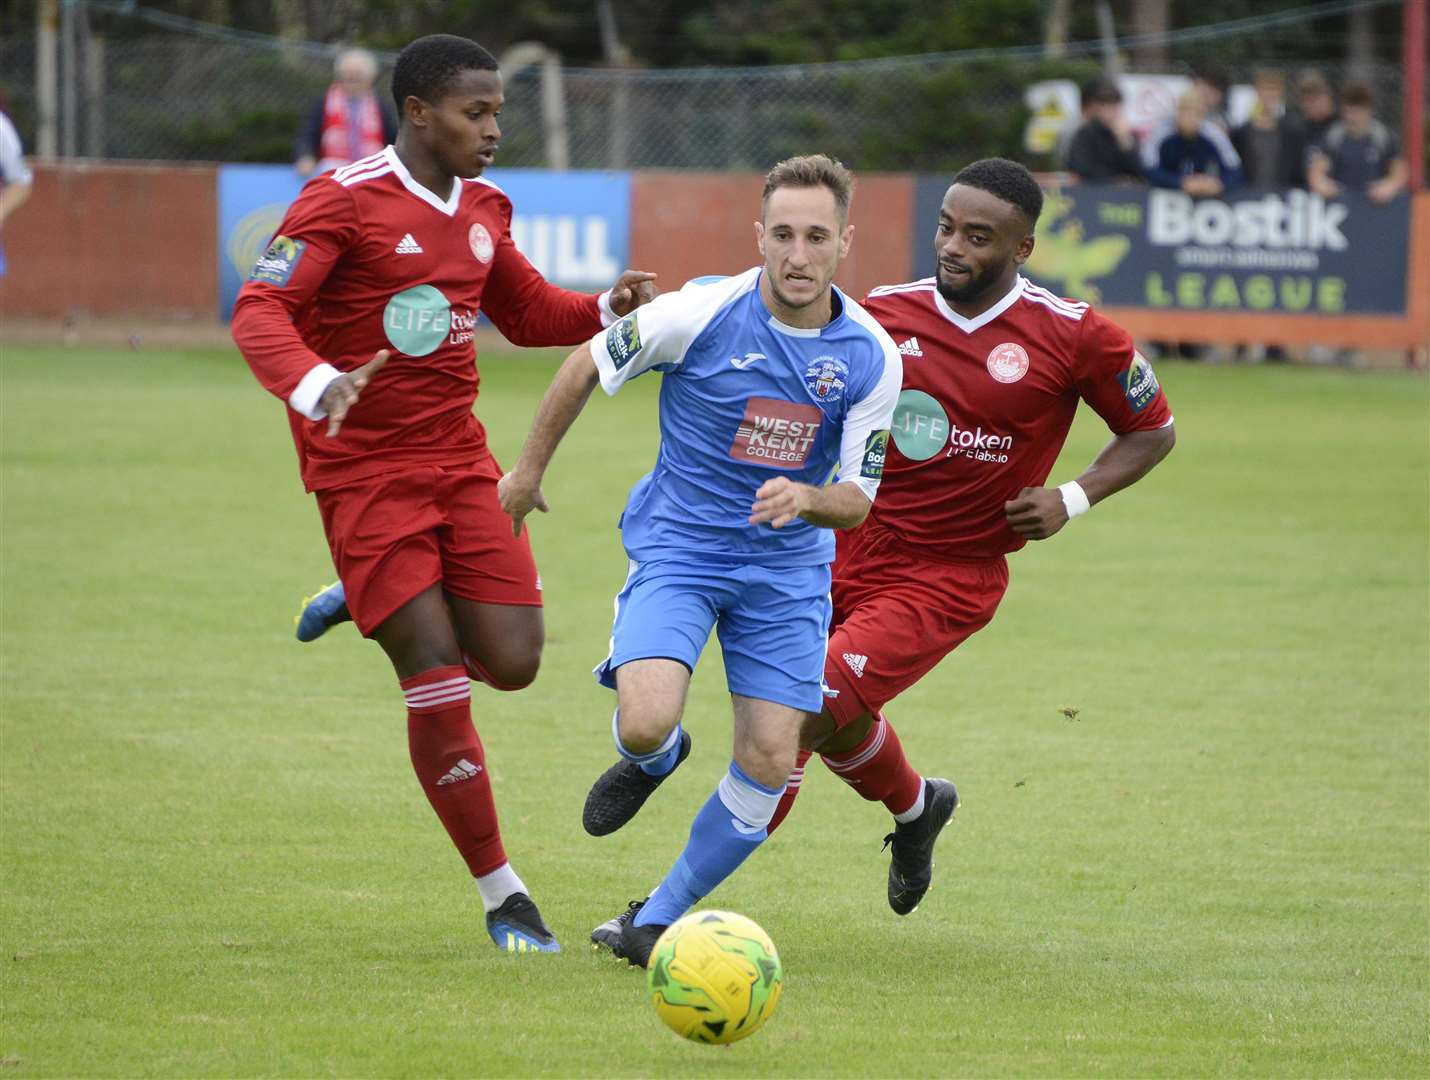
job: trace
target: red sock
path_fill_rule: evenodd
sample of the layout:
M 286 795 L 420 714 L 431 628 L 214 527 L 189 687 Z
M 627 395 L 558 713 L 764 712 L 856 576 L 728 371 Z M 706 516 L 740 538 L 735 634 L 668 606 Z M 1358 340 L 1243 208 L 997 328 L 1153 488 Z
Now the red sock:
M 868 736 L 858 747 L 837 756 L 821 756 L 826 765 L 866 800 L 882 802 L 893 815 L 908 811 L 917 801 L 923 781 L 906 759 L 899 739 L 892 726 L 882 715 L 878 714 Z
M 507 862 L 499 832 L 498 821 L 481 743 L 472 722 L 470 705 L 471 689 L 464 667 L 455 665 L 431 669 L 401 682 L 408 708 L 409 750 L 413 768 L 428 799 L 474 877 L 490 873 Z
M 795 767 L 787 781 L 787 785 L 778 803 L 773 817 L 767 826 L 767 835 L 772 834 L 788 814 L 801 786 L 807 761 L 812 755 L 811 751 L 800 749 L 798 753 Z

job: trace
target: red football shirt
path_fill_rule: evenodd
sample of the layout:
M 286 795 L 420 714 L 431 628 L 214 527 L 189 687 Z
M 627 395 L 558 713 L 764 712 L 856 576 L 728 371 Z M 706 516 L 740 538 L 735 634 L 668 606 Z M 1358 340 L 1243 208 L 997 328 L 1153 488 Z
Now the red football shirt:
M 514 246 L 510 235 L 511 201 L 486 179 L 458 180 L 446 201 L 415 182 L 391 146 L 383 151 L 308 183 L 287 213 L 277 235 L 240 292 L 233 316 L 233 337 L 262 385 L 286 401 L 305 486 L 310 490 L 334 487 L 398 467 L 469 462 L 485 452 L 485 431 L 471 412 L 479 387 L 473 335 L 479 309 L 517 345 L 577 345 L 602 330 L 603 320 L 599 298 L 550 286 Z M 363 365 L 384 347 L 394 352 L 347 416 L 337 437 L 329 439 L 317 398 L 333 375 Z
M 903 389 L 893 421 L 891 446 L 872 518 L 909 544 L 938 559 L 982 560 L 1016 550 L 1027 542 L 1007 525 L 1003 504 L 1028 486 L 1042 487 L 1064 443 L 1080 398 L 1093 407 L 1116 435 L 1171 424 L 1169 406 L 1150 365 L 1134 348 L 1130 335 L 1083 303 L 1062 299 L 1020 277 L 1007 295 L 978 317 L 965 320 L 937 292 L 933 278 L 873 289 L 864 305 L 899 345 L 904 361 Z

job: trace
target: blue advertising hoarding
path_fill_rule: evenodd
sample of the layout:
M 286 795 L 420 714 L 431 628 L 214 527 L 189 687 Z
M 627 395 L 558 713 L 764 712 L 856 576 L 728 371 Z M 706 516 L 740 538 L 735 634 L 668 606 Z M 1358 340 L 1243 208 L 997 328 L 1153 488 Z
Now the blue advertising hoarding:
M 287 208 L 300 192 L 303 181 L 289 165 L 222 165 L 218 172 L 218 199 L 219 312 L 224 321 L 229 318 L 241 284 L 276 232 Z
M 1124 185 L 1073 185 L 1045 189 L 1045 207 L 1037 226 L 1035 250 L 1024 273 L 1059 294 L 1105 306 L 1188 312 L 1259 312 L 1330 315 L 1403 315 L 1407 309 L 1410 215 L 1408 197 L 1377 206 L 1359 193 L 1328 200 L 1303 190 L 1235 192 L 1220 198 L 1193 198 L 1179 191 Z M 934 272 L 933 231 L 948 177 L 919 177 L 915 201 L 915 275 L 923 278 Z
M 486 175 L 511 198 L 514 208 L 512 234 L 516 245 L 547 279 L 566 288 L 592 292 L 606 289 L 629 263 L 631 180 L 628 173 L 583 171 L 569 172 L 519 169 L 495 170 Z M 277 230 L 287 208 L 300 191 L 303 182 L 290 167 L 279 165 L 224 165 L 218 171 L 218 242 L 221 317 L 228 318 L 242 282 Z

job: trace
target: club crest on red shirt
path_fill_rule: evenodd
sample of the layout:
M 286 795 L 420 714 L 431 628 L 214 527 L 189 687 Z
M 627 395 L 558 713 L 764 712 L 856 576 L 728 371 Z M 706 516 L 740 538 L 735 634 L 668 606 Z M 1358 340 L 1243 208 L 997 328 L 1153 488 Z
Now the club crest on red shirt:
M 485 264 L 492 260 L 494 252 L 494 245 L 490 234 L 482 223 L 475 223 L 470 227 L 468 235 L 469 244 L 473 254 L 479 261 Z
M 994 348 L 989 354 L 986 362 L 989 373 L 998 382 L 1007 384 L 1017 382 L 1023 378 L 1029 368 L 1029 357 L 1024 348 L 1016 343 L 1003 343 Z

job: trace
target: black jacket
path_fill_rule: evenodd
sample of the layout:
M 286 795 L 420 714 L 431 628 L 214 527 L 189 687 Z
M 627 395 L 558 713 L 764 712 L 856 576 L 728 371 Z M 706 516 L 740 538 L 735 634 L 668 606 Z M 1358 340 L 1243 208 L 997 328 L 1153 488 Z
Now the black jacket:
M 1242 167 L 1250 186 L 1261 188 L 1303 188 L 1307 186 L 1306 171 L 1309 142 L 1306 127 L 1299 119 L 1290 115 L 1283 115 L 1278 121 L 1276 129 L 1279 141 L 1273 176 L 1257 176 L 1253 171 L 1257 158 L 1252 149 L 1252 126 L 1249 120 L 1231 131 L 1231 140 L 1242 162 Z
M 1143 172 L 1137 148 L 1124 149 L 1111 129 L 1097 120 L 1087 120 L 1076 130 L 1068 147 L 1065 168 L 1084 181 L 1103 181 L 1130 178 L 1142 180 Z

